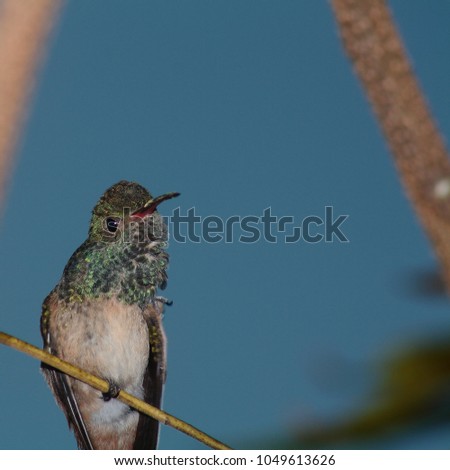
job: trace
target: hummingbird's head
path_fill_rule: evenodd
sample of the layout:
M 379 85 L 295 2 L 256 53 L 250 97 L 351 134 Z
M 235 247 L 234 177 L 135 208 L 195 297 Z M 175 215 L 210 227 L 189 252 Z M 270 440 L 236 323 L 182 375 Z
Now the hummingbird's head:
M 120 181 L 108 189 L 102 196 L 93 209 L 89 232 L 89 238 L 94 241 L 102 241 L 112 243 L 122 241 L 132 243 L 147 243 L 157 240 L 167 240 L 167 228 L 162 218 L 157 211 L 158 205 L 164 201 L 178 196 L 180 193 L 169 193 L 153 198 L 145 188 L 135 182 Z

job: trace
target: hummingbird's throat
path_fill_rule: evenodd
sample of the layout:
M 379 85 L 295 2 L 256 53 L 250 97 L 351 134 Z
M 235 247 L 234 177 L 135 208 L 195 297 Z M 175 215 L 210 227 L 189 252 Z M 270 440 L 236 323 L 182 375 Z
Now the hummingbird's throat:
M 134 217 L 143 218 L 150 215 L 154 213 L 160 203 L 167 200 L 177 197 L 181 193 L 173 192 L 172 193 L 168 193 L 149 200 L 144 206 L 140 208 L 136 211 L 131 214 L 133 218 Z

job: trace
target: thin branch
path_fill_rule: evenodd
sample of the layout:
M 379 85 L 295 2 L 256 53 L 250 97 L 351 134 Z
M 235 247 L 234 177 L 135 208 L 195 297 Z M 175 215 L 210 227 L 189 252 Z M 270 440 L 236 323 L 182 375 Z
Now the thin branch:
M 109 386 L 108 382 L 87 372 L 40 349 L 13 336 L 0 331 L 0 343 L 13 348 L 31 356 L 79 380 L 104 393 L 109 390 Z M 189 424 L 149 404 L 142 401 L 130 394 L 124 391 L 120 391 L 117 399 L 139 411 L 155 419 L 164 424 L 172 427 L 190 436 L 208 446 L 214 449 L 223 450 L 231 450 L 231 448 Z
M 0 62 L 2 71 L 0 75 L 0 213 L 3 207 L 6 191 L 10 178 L 12 167 L 13 155 L 25 116 L 30 95 L 34 85 L 36 72 L 54 19 L 61 0 L 3 0 L 0 4 Z
M 387 4 L 384 0 L 331 0 L 343 43 L 372 106 L 395 160 L 401 179 L 422 224 L 432 243 L 441 266 L 447 290 L 450 293 L 450 162 L 447 150 L 416 79 L 400 36 L 397 31 Z

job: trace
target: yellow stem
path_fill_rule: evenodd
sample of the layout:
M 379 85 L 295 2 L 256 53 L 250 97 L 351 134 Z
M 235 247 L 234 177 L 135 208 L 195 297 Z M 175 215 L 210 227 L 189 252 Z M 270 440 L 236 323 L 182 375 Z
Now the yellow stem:
M 6 333 L 0 331 L 0 343 L 13 348 L 31 356 L 85 383 L 102 392 L 106 392 L 110 389 L 108 382 L 85 371 L 45 351 Z M 214 449 L 223 450 L 230 450 L 231 448 L 189 424 L 149 404 L 142 401 L 130 394 L 124 391 L 120 391 L 117 399 L 139 411 L 155 419 L 164 424 L 172 427 L 188 435 Z

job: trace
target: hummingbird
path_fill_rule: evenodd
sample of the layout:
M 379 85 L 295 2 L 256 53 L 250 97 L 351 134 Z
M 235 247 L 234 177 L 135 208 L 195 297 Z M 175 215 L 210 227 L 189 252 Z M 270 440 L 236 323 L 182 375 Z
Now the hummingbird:
M 176 197 L 180 193 L 169 193 L 155 198 L 142 186 L 134 182 L 120 181 L 111 187 L 102 195 L 93 210 L 87 239 L 71 256 L 58 283 L 43 302 L 40 326 L 45 350 L 83 369 L 108 381 L 110 385 L 108 392 L 103 393 L 43 363 L 41 369 L 47 382 L 75 435 L 79 449 L 156 449 L 160 423 L 115 399 L 122 389 L 160 409 L 166 374 L 166 338 L 162 322 L 164 307 L 171 302 L 157 293 L 166 287 L 168 260 L 167 247 L 168 229 L 157 208 L 163 201 Z

